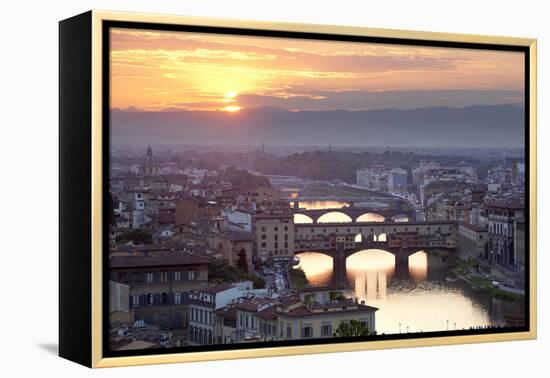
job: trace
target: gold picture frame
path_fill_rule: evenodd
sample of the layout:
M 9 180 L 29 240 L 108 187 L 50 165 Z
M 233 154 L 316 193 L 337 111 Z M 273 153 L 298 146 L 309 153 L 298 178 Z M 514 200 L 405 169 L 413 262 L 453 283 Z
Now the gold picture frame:
M 343 26 L 279 23 L 165 15 L 101 11 L 94 11 L 60 22 L 60 89 L 61 167 L 60 296 L 60 355 L 64 357 L 91 367 L 107 367 L 261 357 L 413 347 L 535 339 L 537 335 L 536 223 L 537 215 L 536 79 L 537 43 L 535 39 L 383 29 Z M 105 137 L 102 125 L 106 118 L 103 108 L 104 96 L 108 95 L 108 88 L 103 87 L 103 68 L 105 63 L 104 26 L 106 22 L 123 22 L 147 25 L 188 25 L 203 27 L 307 33 L 342 36 L 373 37 L 403 40 L 448 42 L 524 47 L 529 53 L 528 82 L 529 108 L 525 110 L 529 118 L 529 208 L 529 258 L 528 297 L 529 331 L 388 340 L 376 340 L 359 342 L 269 347 L 178 353 L 151 354 L 117 357 L 105 357 L 104 350 L 103 313 L 105 303 L 104 290 L 104 205 L 104 163 L 102 159 Z M 87 178 L 72 189 L 65 186 L 75 168 L 68 163 L 70 153 L 86 154 L 90 166 L 88 171 L 79 173 Z M 82 204 L 87 220 L 82 223 L 75 222 L 68 213 L 71 201 L 77 201 L 88 192 L 90 197 Z M 87 67 L 84 71 L 70 73 L 69 60 Z M 88 149 L 80 152 L 69 146 L 75 143 L 75 138 L 88 145 Z M 79 131 L 67 131 L 75 122 L 86 122 Z M 68 239 L 68 232 L 75 232 L 83 241 Z M 83 112 L 72 113 L 76 100 Z M 83 253 L 83 257 L 74 257 L 76 245 Z M 75 300 L 76 290 L 84 290 L 83 297 Z M 74 352 L 79 343 L 87 345 Z M 81 314 L 73 308 L 80 307 Z

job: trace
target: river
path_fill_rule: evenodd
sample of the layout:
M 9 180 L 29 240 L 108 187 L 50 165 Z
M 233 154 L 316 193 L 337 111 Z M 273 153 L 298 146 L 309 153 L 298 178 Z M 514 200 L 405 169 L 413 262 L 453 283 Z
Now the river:
M 379 309 L 376 314 L 376 329 L 379 334 L 394 334 L 394 333 L 439 331 L 503 325 L 505 313 L 513 309 L 514 304 L 474 290 L 461 281 L 448 281 L 449 267 L 438 257 L 429 255 L 422 250 L 409 257 L 408 272 L 398 278 L 395 273 L 395 256 L 391 253 L 377 248 L 356 252 L 346 260 L 346 271 L 348 286 L 348 295 Z M 303 269 L 311 286 L 330 286 L 333 274 L 332 258 L 324 254 L 313 251 L 299 254 L 300 262 L 299 267 Z M 350 205 L 343 201 L 305 201 L 299 203 L 300 208 L 313 209 L 331 209 L 335 211 L 320 218 L 318 222 L 346 222 L 343 215 L 336 210 Z M 384 220 L 376 213 L 365 214 L 363 221 L 376 222 Z M 394 221 L 409 221 L 405 216 Z M 300 218 L 295 219 L 295 223 L 300 223 Z
M 377 248 L 356 252 L 346 260 L 346 270 L 348 285 L 348 296 L 357 298 L 367 304 L 378 308 L 376 315 L 376 329 L 379 334 L 390 334 L 402 332 L 439 331 L 501 325 L 504 323 L 504 314 L 512 309 L 513 303 L 491 297 L 487 294 L 475 291 L 461 281 L 447 282 L 448 268 L 438 257 L 429 257 L 427 253 L 420 251 L 410 256 L 408 274 L 399 278 L 395 277 L 395 256 L 389 252 Z M 312 252 L 298 254 L 300 261 L 299 267 L 303 269 L 311 286 L 330 286 L 332 277 L 332 258 L 321 253 Z

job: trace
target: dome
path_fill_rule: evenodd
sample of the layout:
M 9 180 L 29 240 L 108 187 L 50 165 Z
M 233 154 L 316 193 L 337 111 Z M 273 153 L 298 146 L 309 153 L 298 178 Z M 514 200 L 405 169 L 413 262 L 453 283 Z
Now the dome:
M 156 159 L 153 155 L 151 146 L 148 146 L 146 154 L 142 160 L 142 170 L 144 174 L 157 174 L 158 172 L 158 168 Z

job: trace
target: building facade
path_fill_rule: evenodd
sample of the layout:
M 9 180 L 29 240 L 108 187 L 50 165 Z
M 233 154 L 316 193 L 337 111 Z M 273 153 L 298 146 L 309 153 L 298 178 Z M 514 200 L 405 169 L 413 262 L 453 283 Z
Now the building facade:
M 515 240 L 515 226 L 517 226 L 516 219 L 523 218 L 524 214 L 524 206 L 520 203 L 516 201 L 500 200 L 496 200 L 487 202 L 489 249 L 486 258 L 491 264 L 497 264 L 506 269 L 512 270 L 519 269 L 518 256 L 516 255 Z
M 206 287 L 208 279 L 208 269 L 211 259 L 181 251 L 153 251 L 145 253 L 137 253 L 129 255 L 111 256 L 109 261 L 111 280 L 129 286 L 128 305 L 133 314 L 134 321 L 142 320 L 148 325 L 152 325 L 171 330 L 186 329 L 188 325 L 188 293 L 192 290 Z
M 465 223 L 460 223 L 458 227 L 458 253 L 459 257 L 465 260 L 472 259 L 479 259 L 486 255 L 488 247 L 488 231 L 486 227 L 481 227 Z
M 194 345 L 207 345 L 219 343 L 224 332 L 219 330 L 224 325 L 217 320 L 217 311 L 233 303 L 253 290 L 252 282 L 247 281 L 236 283 L 226 283 L 213 286 L 192 292 L 189 296 L 189 342 Z
M 254 215 L 254 225 L 256 241 L 256 255 L 260 260 L 264 261 L 271 257 L 276 260 L 293 258 L 294 252 L 294 226 L 292 213 L 287 209 L 275 209 Z
M 378 309 L 374 307 L 363 305 L 350 300 L 321 304 L 315 303 L 307 305 L 300 301 L 293 301 L 279 305 L 275 313 L 278 319 L 278 336 L 280 340 L 300 340 L 316 338 L 325 338 L 334 337 L 341 323 L 356 320 L 363 324 L 371 334 L 376 332 L 375 313 Z

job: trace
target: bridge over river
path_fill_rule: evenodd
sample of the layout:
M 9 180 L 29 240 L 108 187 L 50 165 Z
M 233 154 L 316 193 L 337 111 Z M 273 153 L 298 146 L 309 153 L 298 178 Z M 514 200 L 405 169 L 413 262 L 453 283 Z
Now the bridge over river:
M 382 249 L 395 255 L 396 277 L 407 276 L 409 267 L 408 263 L 410 255 L 422 250 L 427 251 L 435 249 L 454 249 L 457 243 L 458 224 L 454 222 L 444 221 L 431 222 L 396 222 L 362 223 L 355 222 L 343 223 L 324 223 L 295 224 L 295 255 L 305 252 L 316 252 L 331 256 L 333 263 L 334 280 L 338 284 L 344 284 L 346 279 L 346 259 L 357 252 L 369 249 Z
M 407 222 L 413 217 L 410 211 L 404 211 L 399 209 L 389 208 L 355 207 L 345 207 L 338 209 L 294 209 L 295 219 L 295 223 L 331 223 L 331 220 L 338 219 L 340 223 L 384 222 Z

